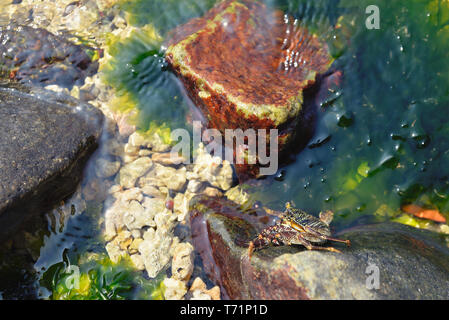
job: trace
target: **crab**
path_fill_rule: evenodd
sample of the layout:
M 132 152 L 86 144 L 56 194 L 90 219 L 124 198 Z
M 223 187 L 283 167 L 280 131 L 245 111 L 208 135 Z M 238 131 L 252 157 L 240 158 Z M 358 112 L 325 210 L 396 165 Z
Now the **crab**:
M 333 218 L 333 211 L 320 212 L 319 219 L 301 210 L 292 207 L 290 203 L 286 203 L 286 210 L 282 213 L 268 209 L 265 210 L 271 214 L 277 215 L 280 219 L 275 225 L 263 229 L 257 237 L 249 243 L 248 254 L 250 259 L 253 251 L 267 247 L 270 245 L 278 246 L 285 245 L 301 245 L 310 250 L 325 250 L 340 253 L 342 252 L 332 247 L 318 246 L 313 244 L 324 244 L 327 240 L 332 241 L 345 243 L 349 247 L 351 241 L 332 238 L 329 225 Z

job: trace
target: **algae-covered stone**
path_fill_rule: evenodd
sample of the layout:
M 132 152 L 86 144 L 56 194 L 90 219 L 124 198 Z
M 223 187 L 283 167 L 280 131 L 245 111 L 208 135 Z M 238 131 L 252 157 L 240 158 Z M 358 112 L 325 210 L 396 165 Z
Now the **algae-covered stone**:
M 261 209 L 252 209 L 251 214 L 243 214 L 237 205 L 228 200 L 202 197 L 191 201 L 191 223 L 194 246 L 200 252 L 206 271 L 213 281 L 218 284 L 231 299 L 447 299 L 449 283 L 449 250 L 439 239 L 438 234 L 416 229 L 396 223 L 386 223 L 356 227 L 339 233 L 336 237 L 351 240 L 351 248 L 335 243 L 332 244 L 342 252 L 310 251 L 301 246 L 269 247 L 254 253 L 250 260 L 248 256 L 248 242 L 256 236 L 259 230 L 272 222 Z
M 326 45 L 292 18 L 279 11 L 269 9 L 259 2 L 250 0 L 232 1 L 221 1 L 203 17 L 194 19 L 172 31 L 171 36 L 167 43 L 166 59 L 183 83 L 190 97 L 210 121 L 209 125 L 222 131 L 226 129 L 261 129 L 280 128 L 280 142 L 285 144 L 298 130 L 293 130 L 301 120 L 304 90 L 315 83 L 318 75 L 327 72 L 332 61 Z

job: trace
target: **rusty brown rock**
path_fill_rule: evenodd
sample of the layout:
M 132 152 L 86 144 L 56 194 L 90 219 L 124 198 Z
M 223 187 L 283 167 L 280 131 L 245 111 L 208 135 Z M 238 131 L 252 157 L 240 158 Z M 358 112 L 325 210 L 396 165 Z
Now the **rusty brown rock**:
M 328 70 L 332 61 L 327 46 L 320 41 L 316 35 L 310 33 L 291 18 L 278 11 L 271 11 L 259 2 L 242 0 L 244 1 L 225 1 L 220 3 L 201 18 L 194 19 L 172 31 L 170 39 L 167 43 L 166 60 L 181 80 L 189 96 L 208 118 L 209 126 L 220 130 L 224 133 L 224 129 L 279 129 L 281 150 L 294 136 L 302 133 L 299 127 L 308 125 L 300 121 L 304 112 L 304 90 L 315 84 L 318 76 Z

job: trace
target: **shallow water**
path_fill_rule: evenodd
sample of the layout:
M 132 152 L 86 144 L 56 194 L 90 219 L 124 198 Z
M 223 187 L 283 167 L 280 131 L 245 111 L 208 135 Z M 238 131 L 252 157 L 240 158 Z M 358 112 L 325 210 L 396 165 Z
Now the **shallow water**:
M 341 220 L 341 227 L 356 220 L 367 221 L 388 219 L 398 214 L 401 205 L 414 203 L 439 209 L 445 216 L 449 212 L 447 170 L 449 141 L 447 135 L 449 127 L 447 114 L 449 86 L 448 71 L 449 5 L 444 1 L 431 0 L 402 3 L 385 1 L 265 1 L 271 6 L 285 10 L 299 20 L 301 24 L 318 33 L 328 44 L 335 59 L 332 69 L 344 71 L 342 84 L 321 101 L 315 133 L 307 148 L 297 155 L 294 163 L 280 169 L 276 177 L 270 177 L 250 188 L 266 205 L 281 208 L 284 202 L 293 200 L 297 205 L 311 212 L 317 212 L 323 209 L 333 209 Z M 118 83 L 140 101 L 142 129 L 151 121 L 166 121 L 171 128 L 177 128 L 183 121 L 187 103 L 171 77 L 159 63 L 160 48 L 153 48 L 155 55 L 143 57 L 139 51 L 146 52 L 136 37 L 118 45 L 117 62 L 113 74 Z M 148 14 L 153 2 L 141 0 L 129 8 L 137 25 L 151 23 L 163 34 L 169 29 L 163 26 L 174 26 L 193 16 L 199 16 L 211 5 L 211 1 L 175 1 L 163 2 L 161 17 Z M 379 7 L 381 26 L 379 30 L 368 30 L 365 25 L 365 8 L 372 3 Z M 164 108 L 164 114 L 160 115 L 159 106 Z M 133 56 L 143 58 L 134 61 Z
M 318 33 L 328 44 L 335 59 L 332 69 L 343 71 L 343 82 L 331 92 L 319 97 L 319 106 L 315 132 L 307 147 L 294 156 L 294 161 L 280 169 L 275 176 L 245 183 L 245 189 L 266 206 L 280 210 L 288 200 L 304 210 L 316 214 L 321 210 L 330 209 L 336 213 L 334 228 L 340 230 L 349 226 L 393 219 L 399 215 L 401 206 L 412 203 L 437 209 L 449 219 L 449 114 L 446 110 L 449 106 L 449 2 L 440 0 L 378 1 L 343 0 L 339 1 L 314 0 L 265 0 L 269 6 L 281 9 L 297 18 L 301 24 Z M 190 103 L 165 65 L 162 44 L 166 33 L 174 27 L 206 12 L 216 2 L 211 0 L 137 0 L 124 3 L 123 8 L 130 13 L 132 23 L 140 28 L 127 39 L 119 41 L 111 37 L 113 60 L 103 71 L 106 79 L 121 95 L 120 109 L 140 109 L 136 124 L 140 130 L 155 129 L 167 136 L 172 128 L 191 128 Z M 62 261 L 63 253 L 76 261 L 83 253 L 104 251 L 98 236 L 97 222 L 101 209 L 90 208 L 85 215 L 74 215 L 61 230 L 46 230 L 37 250 L 39 257 L 33 268 L 42 275 L 49 267 Z M 48 297 L 45 286 L 27 278 L 28 272 L 15 270 L 23 286 L 12 290 L 27 298 L 26 288 L 41 288 L 40 297 Z M 365 8 L 373 3 L 380 8 L 380 30 L 368 30 L 365 25 Z M 154 37 L 154 30 L 162 36 Z

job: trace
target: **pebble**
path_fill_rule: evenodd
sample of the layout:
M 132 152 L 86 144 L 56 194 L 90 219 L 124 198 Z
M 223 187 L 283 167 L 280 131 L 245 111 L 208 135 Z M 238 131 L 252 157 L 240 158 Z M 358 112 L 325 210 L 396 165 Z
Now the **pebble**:
M 101 158 L 96 161 L 96 173 L 98 177 L 103 178 L 108 178 L 113 176 L 119 171 L 121 164 L 119 161 L 111 161 Z
M 193 256 L 194 250 L 193 246 L 189 243 L 180 243 L 173 249 L 172 272 L 172 277 L 178 280 L 185 281 L 189 280 L 193 272 L 194 267 L 193 263 L 194 255 Z
M 143 157 L 136 160 L 130 163 L 125 165 L 120 171 L 119 176 L 119 184 L 125 188 L 131 188 L 135 186 L 137 179 L 141 177 L 150 170 L 153 165 L 153 163 L 149 157 Z
M 139 253 L 141 254 L 144 264 L 146 270 L 149 277 L 152 278 L 156 277 L 164 268 L 169 262 L 171 257 L 170 254 L 170 248 L 172 244 L 173 238 L 171 235 L 160 231 L 154 232 L 154 228 L 149 230 L 153 230 L 153 235 L 149 236 L 151 235 L 147 231 L 144 236 L 144 241 L 141 242 L 139 246 Z
M 123 222 L 128 230 L 140 229 L 146 226 L 154 225 L 153 216 L 147 215 L 145 210 L 143 206 L 137 201 L 134 200 L 129 202 L 129 204 L 125 205 L 119 209 L 124 212 L 123 218 Z
M 132 254 L 130 257 L 130 258 L 137 270 L 141 271 L 145 270 L 145 266 L 141 255 L 139 254 Z
M 185 158 L 181 156 L 175 156 L 170 153 L 154 153 L 152 156 L 152 160 L 165 166 L 169 166 L 181 164 L 186 162 Z
M 186 168 L 184 167 L 176 169 L 170 167 L 158 166 L 156 168 L 155 176 L 157 180 L 162 182 L 167 188 L 173 191 L 179 191 L 183 189 L 187 182 L 186 175 Z
M 164 283 L 165 289 L 164 296 L 166 300 L 182 300 L 187 292 L 187 289 L 186 284 L 182 281 L 172 278 L 166 278 L 163 283 Z
M 220 290 L 219 286 L 216 286 L 209 290 L 207 290 L 207 286 L 201 278 L 197 277 L 198 278 L 195 278 L 189 290 L 190 293 L 192 293 L 192 297 L 191 300 L 220 300 Z
M 191 300 L 212 300 L 211 296 L 199 290 L 194 290 L 192 296 L 190 299 Z

